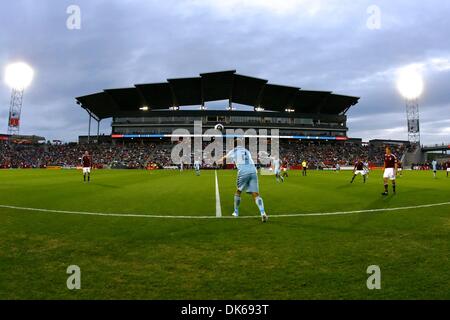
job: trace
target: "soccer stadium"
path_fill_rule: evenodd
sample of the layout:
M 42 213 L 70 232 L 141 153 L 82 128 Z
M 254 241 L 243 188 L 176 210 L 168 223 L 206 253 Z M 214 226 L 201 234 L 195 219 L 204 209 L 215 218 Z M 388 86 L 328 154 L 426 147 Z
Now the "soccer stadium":
M 424 93 L 424 78 L 420 70 L 409 71 L 396 79 L 402 106 L 401 122 L 407 135 L 385 130 L 376 135 L 353 136 L 353 125 L 358 123 L 357 108 L 367 108 L 365 94 L 346 94 L 324 81 L 321 90 L 312 89 L 306 84 L 270 80 L 271 72 L 249 73 L 231 69 L 198 70 L 203 73 L 145 81 L 141 76 L 124 87 L 100 87 L 93 74 L 86 75 L 79 90 L 67 96 L 72 103 L 60 110 L 78 115 L 81 129 L 72 141 L 58 137 L 65 129 L 22 130 L 32 119 L 21 116 L 29 103 L 27 93 L 38 79 L 32 68 L 24 63 L 7 65 L 5 79 L 11 91 L 7 131 L 0 135 L 0 300 L 216 300 L 220 301 L 319 300 L 450 300 L 449 246 L 450 216 L 450 144 L 422 143 L 421 134 L 427 136 L 429 127 L 419 125 L 419 103 Z M 59 117 L 46 111 L 46 118 Z M 123 77 L 129 79 L 136 75 L 131 72 Z M 359 92 L 348 85 L 349 92 Z
M 103 292 L 100 285 L 79 292 L 78 298 L 131 298 L 170 299 L 175 298 L 260 299 L 267 295 L 277 299 L 330 298 L 398 298 L 407 293 L 400 289 L 409 278 L 399 277 L 404 263 L 418 263 L 428 270 L 439 270 L 441 261 L 432 257 L 446 246 L 438 237 L 447 228 L 439 222 L 447 215 L 447 192 L 435 192 L 435 188 L 449 191 L 448 181 L 432 181 L 427 171 L 408 170 L 401 179 L 398 194 L 380 198 L 379 168 L 383 167 L 384 149 L 388 144 L 404 167 L 413 169 L 417 164 L 407 162 L 409 154 L 417 157 L 417 151 L 408 141 L 372 140 L 367 142 L 347 136 L 347 110 L 357 106 L 358 98 L 271 84 L 264 80 L 227 71 L 202 74 L 196 78 L 172 79 L 165 83 L 144 84 L 122 89 L 110 89 L 76 98 L 77 104 L 89 113 L 89 122 L 112 118 L 111 135 L 92 135 L 80 136 L 79 143 L 63 144 L 40 143 L 38 137 L 3 136 L 1 147 L 1 168 L 37 169 L 3 171 L 3 193 L 11 196 L 1 204 L 1 210 L 16 218 L 10 222 L 13 229 L 16 223 L 30 230 L 35 240 L 27 250 L 43 250 L 41 272 L 55 268 L 62 263 L 78 259 L 96 278 L 114 274 L 114 268 L 120 269 L 113 291 Z M 268 227 L 259 225 L 253 204 L 244 195 L 240 218 L 232 220 L 235 171 L 232 165 L 203 165 L 199 175 L 193 174 L 193 160 L 182 168 L 171 160 L 171 150 L 180 140 L 173 141 L 171 133 L 178 128 L 185 128 L 192 133 L 194 121 L 199 121 L 206 131 L 220 124 L 231 129 L 279 130 L 280 156 L 288 173 L 283 183 L 277 183 L 268 165 L 267 175 L 260 174 L 261 191 L 271 220 Z M 382 293 L 370 292 L 350 275 L 372 260 L 387 264 L 393 287 Z M 371 172 L 366 185 L 349 185 L 354 163 L 359 159 L 366 161 Z M 421 285 L 434 283 L 432 291 L 407 291 L 411 298 L 442 297 L 443 291 L 436 283 L 444 274 L 435 273 L 437 278 L 422 277 Z M 62 290 L 22 292 L 10 289 L 19 298 L 69 298 L 72 293 Z M 87 186 L 80 182 L 81 158 L 86 150 L 92 157 L 92 182 Z M 58 279 L 51 273 L 31 279 L 36 289 Z M 222 101 L 228 97 L 225 110 L 208 110 L 205 106 L 208 101 Z M 430 234 L 424 261 L 417 261 L 416 252 L 424 249 L 422 239 Z M 332 279 L 335 271 L 339 273 L 339 285 L 319 285 Z M 139 283 L 144 274 L 153 279 L 150 287 Z M 247 269 L 236 279 L 234 269 L 242 265 Z M 12 232 L 7 238 L 15 243 L 20 236 Z M 300 175 L 305 160 L 308 171 L 305 178 Z M 347 294 L 338 293 L 342 285 L 348 285 Z M 370 252 L 375 242 L 382 251 Z M 291 263 L 298 255 L 301 268 Z M 60 260 L 59 255 L 64 253 L 72 257 Z M 264 269 L 252 269 L 254 261 Z M 4 249 L 12 255 L 15 246 Z M 441 209 L 436 217 L 430 216 L 436 209 Z M 418 277 L 423 270 L 410 271 Z M 293 283 L 302 283 L 300 291 Z

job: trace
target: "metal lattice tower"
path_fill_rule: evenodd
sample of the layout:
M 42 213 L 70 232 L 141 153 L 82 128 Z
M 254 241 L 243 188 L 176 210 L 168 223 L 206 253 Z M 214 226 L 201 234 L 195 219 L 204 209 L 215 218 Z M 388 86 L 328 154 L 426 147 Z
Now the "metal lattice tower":
M 407 123 L 408 129 L 408 139 L 410 143 L 416 145 L 420 145 L 420 136 L 419 113 L 419 106 L 418 99 L 407 99 L 406 102 Z
M 20 126 L 20 119 L 21 111 L 23 100 L 23 96 L 24 90 L 18 89 L 12 89 L 10 104 L 10 107 L 8 123 L 8 134 L 13 135 L 17 135 L 19 134 Z

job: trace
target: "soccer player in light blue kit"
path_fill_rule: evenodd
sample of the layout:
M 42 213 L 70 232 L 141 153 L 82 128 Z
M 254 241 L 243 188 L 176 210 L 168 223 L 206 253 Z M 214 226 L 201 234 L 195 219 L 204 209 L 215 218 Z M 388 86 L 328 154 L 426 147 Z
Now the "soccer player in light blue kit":
M 194 163 L 194 169 L 197 176 L 201 175 L 200 174 L 200 169 L 201 165 L 199 160 L 195 160 Z
M 267 223 L 268 217 L 264 208 L 263 200 L 259 194 L 259 187 L 256 167 L 250 152 L 242 146 L 238 146 L 230 151 L 222 160 L 226 158 L 234 162 L 238 170 L 237 181 L 237 190 L 234 197 L 234 211 L 232 215 L 235 217 L 239 217 L 239 208 L 241 200 L 241 193 L 245 191 L 252 194 L 254 200 L 259 209 L 262 221 Z
M 437 178 L 436 173 L 437 175 L 437 162 L 438 161 L 434 160 L 432 162 L 432 167 L 434 178 Z
M 282 183 L 283 181 L 284 183 L 284 179 L 281 175 L 281 160 L 277 158 L 273 157 L 272 160 L 272 164 L 274 172 L 276 177 L 276 181 L 279 182 L 281 178 Z

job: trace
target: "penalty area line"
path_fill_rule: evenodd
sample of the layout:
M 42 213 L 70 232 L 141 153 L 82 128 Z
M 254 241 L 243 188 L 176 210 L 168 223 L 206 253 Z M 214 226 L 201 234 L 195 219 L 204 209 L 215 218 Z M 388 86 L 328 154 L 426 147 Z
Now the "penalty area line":
M 241 216 L 237 218 L 230 216 L 188 216 L 166 215 L 133 214 L 110 213 L 75 211 L 58 210 L 37 208 L 32 208 L 15 206 L 5 205 L 0 205 L 0 208 L 24 211 L 40 212 L 49 213 L 66 214 L 83 215 L 96 216 L 119 217 L 152 218 L 173 219 L 252 219 L 261 218 L 258 216 Z M 368 213 L 385 212 L 418 209 L 450 205 L 450 201 L 441 203 L 428 204 L 412 206 L 389 208 L 372 209 L 348 211 L 332 212 L 314 213 L 292 214 L 285 214 L 271 215 L 270 217 L 274 219 L 279 218 L 302 217 L 328 216 L 343 215 L 347 215 L 361 213 Z

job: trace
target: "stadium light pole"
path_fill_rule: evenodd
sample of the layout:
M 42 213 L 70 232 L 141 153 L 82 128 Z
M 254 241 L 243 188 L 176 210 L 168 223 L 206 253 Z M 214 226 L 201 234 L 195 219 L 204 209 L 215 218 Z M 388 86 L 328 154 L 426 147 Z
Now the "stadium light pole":
M 421 75 L 417 69 L 412 67 L 407 67 L 400 70 L 397 81 L 397 86 L 400 93 L 406 101 L 407 124 L 408 128 L 408 139 L 411 144 L 418 146 L 420 146 L 420 135 L 419 112 L 419 99 L 423 92 L 424 87 L 424 83 Z
M 5 70 L 5 82 L 12 90 L 10 102 L 8 125 L 8 134 L 13 135 L 18 135 L 20 128 L 20 120 L 21 112 L 23 101 L 23 95 L 24 91 L 31 83 L 33 79 L 34 73 L 33 69 L 27 64 L 22 62 L 14 63 L 7 66 Z

